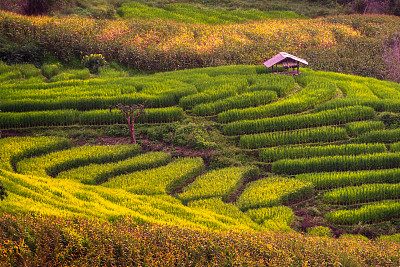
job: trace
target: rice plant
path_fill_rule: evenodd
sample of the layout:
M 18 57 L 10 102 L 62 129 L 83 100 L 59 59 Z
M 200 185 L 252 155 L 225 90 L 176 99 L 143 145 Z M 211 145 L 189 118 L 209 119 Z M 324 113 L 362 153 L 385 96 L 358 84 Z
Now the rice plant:
M 383 144 L 376 143 L 378 144 L 354 144 L 336 145 L 314 146 L 297 146 L 279 147 L 267 148 L 260 151 L 259 156 L 260 161 L 270 162 L 279 160 L 284 159 L 288 159 L 307 158 L 328 156 L 339 155 L 355 155 L 364 154 L 381 153 L 386 151 L 386 146 Z
M 40 157 L 30 158 L 24 159 L 18 162 L 16 167 L 18 172 L 24 174 L 28 174 L 46 177 L 50 178 L 51 176 L 55 176 L 61 172 L 64 171 L 93 163 L 102 163 L 113 162 L 125 159 L 134 156 L 140 152 L 140 146 L 136 145 L 117 145 L 115 146 L 88 146 L 76 147 L 68 150 L 53 152 Z
M 378 130 L 372 131 L 359 135 L 355 140 L 356 142 L 361 143 L 373 143 L 377 142 L 384 143 L 390 143 L 399 142 L 400 140 L 400 129 L 388 129 L 384 130 Z
M 358 186 L 349 186 L 341 188 L 334 189 L 328 192 L 323 195 L 323 200 L 328 203 L 341 205 L 346 204 L 346 205 L 370 202 L 398 198 L 400 195 L 400 183 L 392 184 L 383 183 L 379 184 L 365 184 Z
M 368 107 L 354 106 L 356 107 L 347 107 L 334 110 L 323 111 L 316 113 L 295 116 L 291 115 L 287 115 L 278 117 L 255 120 L 246 120 L 233 122 L 224 126 L 224 134 L 229 135 L 235 135 L 257 133 L 275 131 L 293 130 L 296 129 L 314 127 L 339 124 L 355 121 L 369 119 L 373 117 L 375 113 L 373 109 Z
M 396 153 L 377 153 L 375 154 L 369 154 L 353 156 L 349 155 L 341 156 L 333 156 L 302 159 L 284 159 L 272 163 L 272 172 L 279 174 L 286 174 L 293 175 L 302 173 L 321 172 L 347 171 L 368 170 L 381 169 L 400 168 L 400 154 Z
M 243 148 L 254 149 L 258 148 L 294 144 L 309 143 L 326 142 L 330 142 L 334 141 L 347 139 L 348 137 L 345 129 L 337 127 L 319 127 L 321 128 L 300 129 L 300 130 L 280 132 L 275 132 L 241 136 L 239 141 L 239 145 Z
M 370 170 L 357 171 L 335 172 L 312 173 L 308 173 L 296 175 L 296 178 L 302 180 L 312 182 L 316 189 L 327 189 L 339 187 L 352 186 L 367 184 L 378 183 L 400 183 L 400 171 L 399 167 L 394 169 Z
M 202 158 L 190 158 L 188 157 L 175 160 L 167 165 L 149 170 L 140 171 L 129 174 L 117 176 L 102 184 L 102 186 L 112 188 L 122 189 L 135 194 L 143 194 L 147 195 L 164 194 L 171 192 L 177 187 L 183 184 L 187 181 L 200 174 L 204 169 L 204 164 Z
M 305 182 L 295 179 L 276 177 L 266 178 L 249 183 L 236 202 L 237 206 L 242 210 L 244 210 L 282 205 L 291 201 L 299 199 L 311 193 L 313 187 L 310 182 Z
M 392 201 L 384 201 L 381 202 L 365 205 L 358 209 L 342 210 L 333 211 L 325 215 L 326 219 L 331 222 L 337 224 L 348 224 L 369 223 L 387 221 L 393 218 L 398 218 L 400 210 L 400 202 Z
M 192 110 L 194 114 L 201 116 L 207 116 L 214 115 L 227 110 L 237 108 L 244 108 L 266 104 L 272 101 L 278 97 L 274 91 L 256 91 L 251 93 L 244 93 L 239 95 L 216 101 L 212 103 L 198 105 L 194 106 Z
M 121 161 L 104 164 L 92 164 L 61 172 L 57 176 L 57 178 L 64 179 L 70 179 L 74 180 L 79 181 L 85 184 L 99 184 L 103 183 L 107 181 L 112 177 L 130 173 L 137 171 L 158 167 L 166 164 L 171 161 L 171 155 L 166 153 L 160 152 L 148 152 L 150 153 L 143 154 L 126 159 Z
M 345 127 L 349 135 L 354 137 L 368 132 L 377 130 L 381 130 L 385 128 L 385 124 L 381 121 L 356 121 L 358 122 L 354 122 L 348 123 L 345 126 Z
M 320 103 L 331 99 L 336 93 L 336 88 L 334 84 L 330 83 L 317 83 L 315 82 L 308 85 L 297 93 L 281 100 L 270 104 L 252 108 L 240 109 L 235 109 L 223 112 L 218 114 L 218 121 L 222 123 L 234 122 L 235 121 L 257 119 L 301 112 L 311 108 Z
M 220 197 L 225 201 L 246 179 L 250 179 L 258 174 L 258 169 L 254 167 L 228 167 L 221 169 L 212 171 L 198 177 L 197 177 L 195 181 L 184 188 L 182 193 L 176 196 L 181 200 L 186 203 L 198 199 L 216 197 Z

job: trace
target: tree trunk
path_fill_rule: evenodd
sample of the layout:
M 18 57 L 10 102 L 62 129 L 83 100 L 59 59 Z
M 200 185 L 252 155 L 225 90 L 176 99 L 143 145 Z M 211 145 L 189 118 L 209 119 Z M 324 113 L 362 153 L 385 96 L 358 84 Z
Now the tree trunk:
M 134 127 L 134 119 L 130 124 L 129 126 L 130 130 L 131 140 L 133 144 L 136 144 L 135 130 Z

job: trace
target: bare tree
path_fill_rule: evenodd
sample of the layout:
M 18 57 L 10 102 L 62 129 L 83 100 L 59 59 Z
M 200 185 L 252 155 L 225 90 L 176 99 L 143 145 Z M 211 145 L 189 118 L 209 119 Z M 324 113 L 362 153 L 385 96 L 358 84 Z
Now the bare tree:
M 114 109 L 118 109 L 126 120 L 128 124 L 131 140 L 132 143 L 136 144 L 135 128 L 134 125 L 136 119 L 143 114 L 147 114 L 146 109 L 148 107 L 147 102 L 147 100 L 141 104 L 135 105 L 137 104 L 129 105 L 124 105 L 120 103 L 116 105 L 112 106 L 114 105 L 109 106 L 110 112 Z

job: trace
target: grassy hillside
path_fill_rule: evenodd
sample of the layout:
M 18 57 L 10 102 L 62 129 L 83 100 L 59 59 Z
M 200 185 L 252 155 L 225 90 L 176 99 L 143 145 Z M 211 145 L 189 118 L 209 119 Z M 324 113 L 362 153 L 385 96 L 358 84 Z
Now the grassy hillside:
M 227 240 L 239 252 L 231 259 L 238 262 L 253 260 L 255 265 L 265 260 L 264 249 L 274 246 L 276 251 L 286 250 L 285 257 L 270 256 L 271 264 L 296 264 L 306 259 L 318 265 L 326 261 L 367 265 L 381 264 L 396 267 L 398 244 L 361 240 L 359 236 L 337 241 L 326 237 L 348 234 L 360 234 L 372 238 L 399 232 L 399 133 L 400 87 L 398 83 L 351 75 L 302 69 L 302 74 L 295 77 L 268 73 L 266 67 L 246 65 L 196 69 L 132 76 L 113 65 L 101 68 L 98 74 L 91 74 L 86 70 L 68 70 L 57 64 L 45 65 L 39 69 L 32 65 L 1 65 L 1 110 L 0 123 L 3 137 L 0 141 L 0 180 L 9 194 L 0 204 L 3 217 L 1 234 L 7 242 L 0 247 L 3 252 L 1 262 L 15 264 L 20 261 L 38 262 L 47 257 L 54 265 L 81 261 L 85 263 L 125 260 L 135 247 L 127 238 L 112 233 L 128 227 L 127 235 L 142 235 L 142 231 L 158 231 L 176 240 L 182 231 L 198 236 L 222 249 L 233 250 L 221 244 Z M 128 133 L 121 115 L 117 112 L 110 112 L 106 107 L 117 103 L 138 104 L 146 100 L 151 103 L 148 113 L 136 122 L 139 145 L 128 145 Z M 89 237 L 83 229 L 74 229 L 75 222 L 81 225 L 93 222 L 107 228 L 113 245 L 128 242 L 118 255 L 100 256 L 98 250 L 108 251 L 109 247 L 100 239 Z M 63 236 L 69 243 L 56 242 L 65 257 L 54 255 L 47 247 L 46 238 L 37 235 L 46 222 L 33 218 L 29 214 L 49 215 L 56 223 L 47 225 L 55 236 Z M 248 258 L 245 251 L 234 245 L 237 239 L 250 238 L 248 250 L 261 240 L 269 239 Z M 19 220 L 32 221 L 32 228 L 18 235 L 24 243 L 11 238 L 18 227 L 10 222 Z M 210 261 L 225 262 L 229 257 L 189 252 L 201 263 L 204 256 Z M 366 248 L 363 253 L 343 251 L 343 245 Z M 294 237 L 303 248 L 300 253 L 290 242 Z M 146 247 L 167 258 L 155 244 Z M 198 246 L 198 242 L 191 239 L 180 244 Z M 19 256 L 10 250 L 10 246 L 17 246 L 21 252 Z M 269 230 L 278 230 L 287 232 L 257 234 Z M 319 246 L 317 255 L 314 249 L 321 241 L 330 245 Z M 293 230 L 307 233 L 308 237 L 297 235 Z M 140 262 L 148 262 L 148 258 L 136 259 Z M 132 228 L 132 221 L 139 225 Z M 97 231 L 96 225 L 90 231 Z

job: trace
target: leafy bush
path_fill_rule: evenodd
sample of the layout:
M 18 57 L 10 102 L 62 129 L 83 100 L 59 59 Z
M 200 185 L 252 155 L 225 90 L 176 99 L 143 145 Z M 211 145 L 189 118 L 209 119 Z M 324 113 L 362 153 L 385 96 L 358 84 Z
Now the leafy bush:
M 49 79 L 55 76 L 61 72 L 62 68 L 61 64 L 57 63 L 58 64 L 44 64 L 41 69 L 42 75 Z
M 90 73 L 93 74 L 98 74 L 99 70 L 99 68 L 103 67 L 106 63 L 105 59 L 104 59 L 103 55 L 99 54 L 89 54 L 91 55 L 86 55 L 82 60 L 84 66 L 89 69 Z

